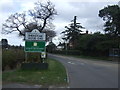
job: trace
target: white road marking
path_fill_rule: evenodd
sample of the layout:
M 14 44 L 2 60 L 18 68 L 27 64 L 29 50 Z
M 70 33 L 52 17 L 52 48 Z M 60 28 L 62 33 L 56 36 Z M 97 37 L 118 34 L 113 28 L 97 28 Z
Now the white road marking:
M 72 62 L 67 62 L 70 63 Z
M 71 62 L 67 62 L 70 64 L 74 64 L 76 63 Z M 80 65 L 85 65 L 85 63 L 80 63 Z
M 70 62 L 67 63 L 71 64 L 75 64 L 76 63 Z
M 81 65 L 85 65 L 85 63 L 80 63 Z

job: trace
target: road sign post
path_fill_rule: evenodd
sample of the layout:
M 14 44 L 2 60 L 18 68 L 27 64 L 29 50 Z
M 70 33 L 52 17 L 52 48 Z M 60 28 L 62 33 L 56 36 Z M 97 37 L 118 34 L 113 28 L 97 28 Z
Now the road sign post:
M 24 48 L 25 52 L 44 52 L 45 50 L 45 43 L 46 37 L 45 33 L 41 33 L 36 29 L 35 29 L 31 32 L 26 32 L 25 35 L 25 50 Z
M 44 61 L 46 57 L 46 50 L 45 43 L 46 45 L 45 39 L 46 41 L 46 37 L 45 33 L 41 33 L 36 29 L 35 29 L 31 32 L 26 32 L 25 35 L 25 48 L 24 49 L 26 58 L 25 63 L 23 63 L 21 67 L 24 69 L 36 69 L 34 68 L 39 69 L 47 69 L 48 67 L 48 63 Z M 39 55 L 42 60 L 41 59 L 41 63 L 31 62 L 32 63 L 27 63 L 27 59 L 28 55 L 27 54 L 28 52 L 33 53 L 38 52 L 36 53 L 41 53 L 41 55 Z

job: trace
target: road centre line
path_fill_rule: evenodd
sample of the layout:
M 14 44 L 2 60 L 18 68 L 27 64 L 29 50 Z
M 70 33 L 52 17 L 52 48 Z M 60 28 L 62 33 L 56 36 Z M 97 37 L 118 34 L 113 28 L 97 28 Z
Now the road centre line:
M 71 64 L 75 64 L 76 63 L 70 62 L 67 63 Z

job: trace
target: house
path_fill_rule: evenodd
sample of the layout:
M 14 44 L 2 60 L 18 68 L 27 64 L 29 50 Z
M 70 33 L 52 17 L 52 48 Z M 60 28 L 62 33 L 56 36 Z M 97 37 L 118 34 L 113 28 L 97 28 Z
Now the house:
M 61 43 L 61 41 L 58 45 L 56 50 L 63 50 L 65 47 L 64 43 Z

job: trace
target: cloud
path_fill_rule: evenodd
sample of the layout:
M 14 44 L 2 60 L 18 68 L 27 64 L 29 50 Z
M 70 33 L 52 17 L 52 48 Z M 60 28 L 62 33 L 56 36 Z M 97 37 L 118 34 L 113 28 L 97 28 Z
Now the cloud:
M 21 4 L 21 9 L 22 7 L 21 11 L 27 11 L 34 8 L 34 3 L 33 2 L 29 2 L 28 1 L 27 6 L 25 2 Z
M 76 12 L 79 12 L 79 9 L 70 5 L 71 4 L 64 2 L 66 3 L 61 3 L 58 5 L 56 5 L 56 7 L 58 11 L 58 16 L 62 16 L 60 18 L 63 20 L 68 20 L 69 21 L 75 14 L 76 16 Z
M 19 10 L 20 8 L 20 4 L 18 2 L 14 2 L 14 0 L 2 0 L 0 3 L 0 13 L 7 13 L 5 14 L 9 13 L 13 13 Z
M 17 32 L 13 32 L 15 33 L 5 34 L 7 35 L 2 35 L 3 40 L 4 39 L 7 39 L 8 40 L 8 44 L 13 45 L 21 45 L 19 44 L 24 45 L 24 43 L 23 38 L 19 37 Z
M 55 20 L 53 20 L 54 25 L 56 26 L 55 30 L 57 33 L 57 37 L 54 38 L 59 38 L 61 37 L 60 34 L 63 30 L 65 30 L 64 26 L 68 26 L 68 23 L 69 25 L 72 19 L 73 21 L 74 16 L 77 16 L 77 22 L 80 22 L 82 26 L 84 26 L 89 32 L 102 31 L 103 27 L 103 23 L 104 24 L 101 18 L 99 17 L 98 16 L 99 10 L 104 8 L 105 6 L 110 5 L 117 4 L 119 0 L 114 1 L 114 0 L 82 0 L 51 0 L 55 5 L 56 11 L 57 9 L 58 14 L 59 15 L 55 16 Z M 33 8 L 34 7 L 34 3 L 38 1 L 39 0 L 1 0 L 0 3 L 0 27 L 2 27 L 2 22 L 3 22 L 7 19 L 10 14 L 13 14 L 17 12 L 21 12 L 26 11 Z M 18 45 L 21 43 L 22 43 L 22 41 L 21 39 L 17 37 L 16 33 L 15 33 L 2 37 L 0 35 L 0 38 L 5 38 L 9 39 L 9 43 L 12 44 L 12 43 Z M 58 39 L 54 40 L 54 41 L 58 43 L 59 39 L 57 42 L 56 40 Z M 45 0 L 40 0 L 41 2 Z M 14 38 L 15 38 L 15 40 L 11 39 Z
M 98 30 L 96 31 L 100 30 L 102 31 L 103 26 L 103 22 L 101 18 L 98 16 L 99 12 L 99 10 L 104 8 L 105 6 L 110 5 L 116 4 L 116 2 L 112 3 L 114 2 L 76 2 L 72 1 L 74 2 L 66 2 L 56 3 L 56 8 L 58 12 L 58 17 L 57 15 L 55 20 L 56 22 L 55 24 L 58 28 L 55 29 L 59 29 L 61 30 L 57 30 L 57 31 L 61 31 L 65 25 L 63 24 L 66 24 L 71 23 L 69 22 L 74 19 L 72 18 L 75 16 L 77 16 L 77 22 L 80 22 L 82 26 L 83 25 L 87 29 L 94 32 L 94 31 Z M 62 8 L 61 6 L 62 4 Z M 58 27 L 59 25 L 60 27 Z M 61 29 L 60 28 L 61 27 Z

